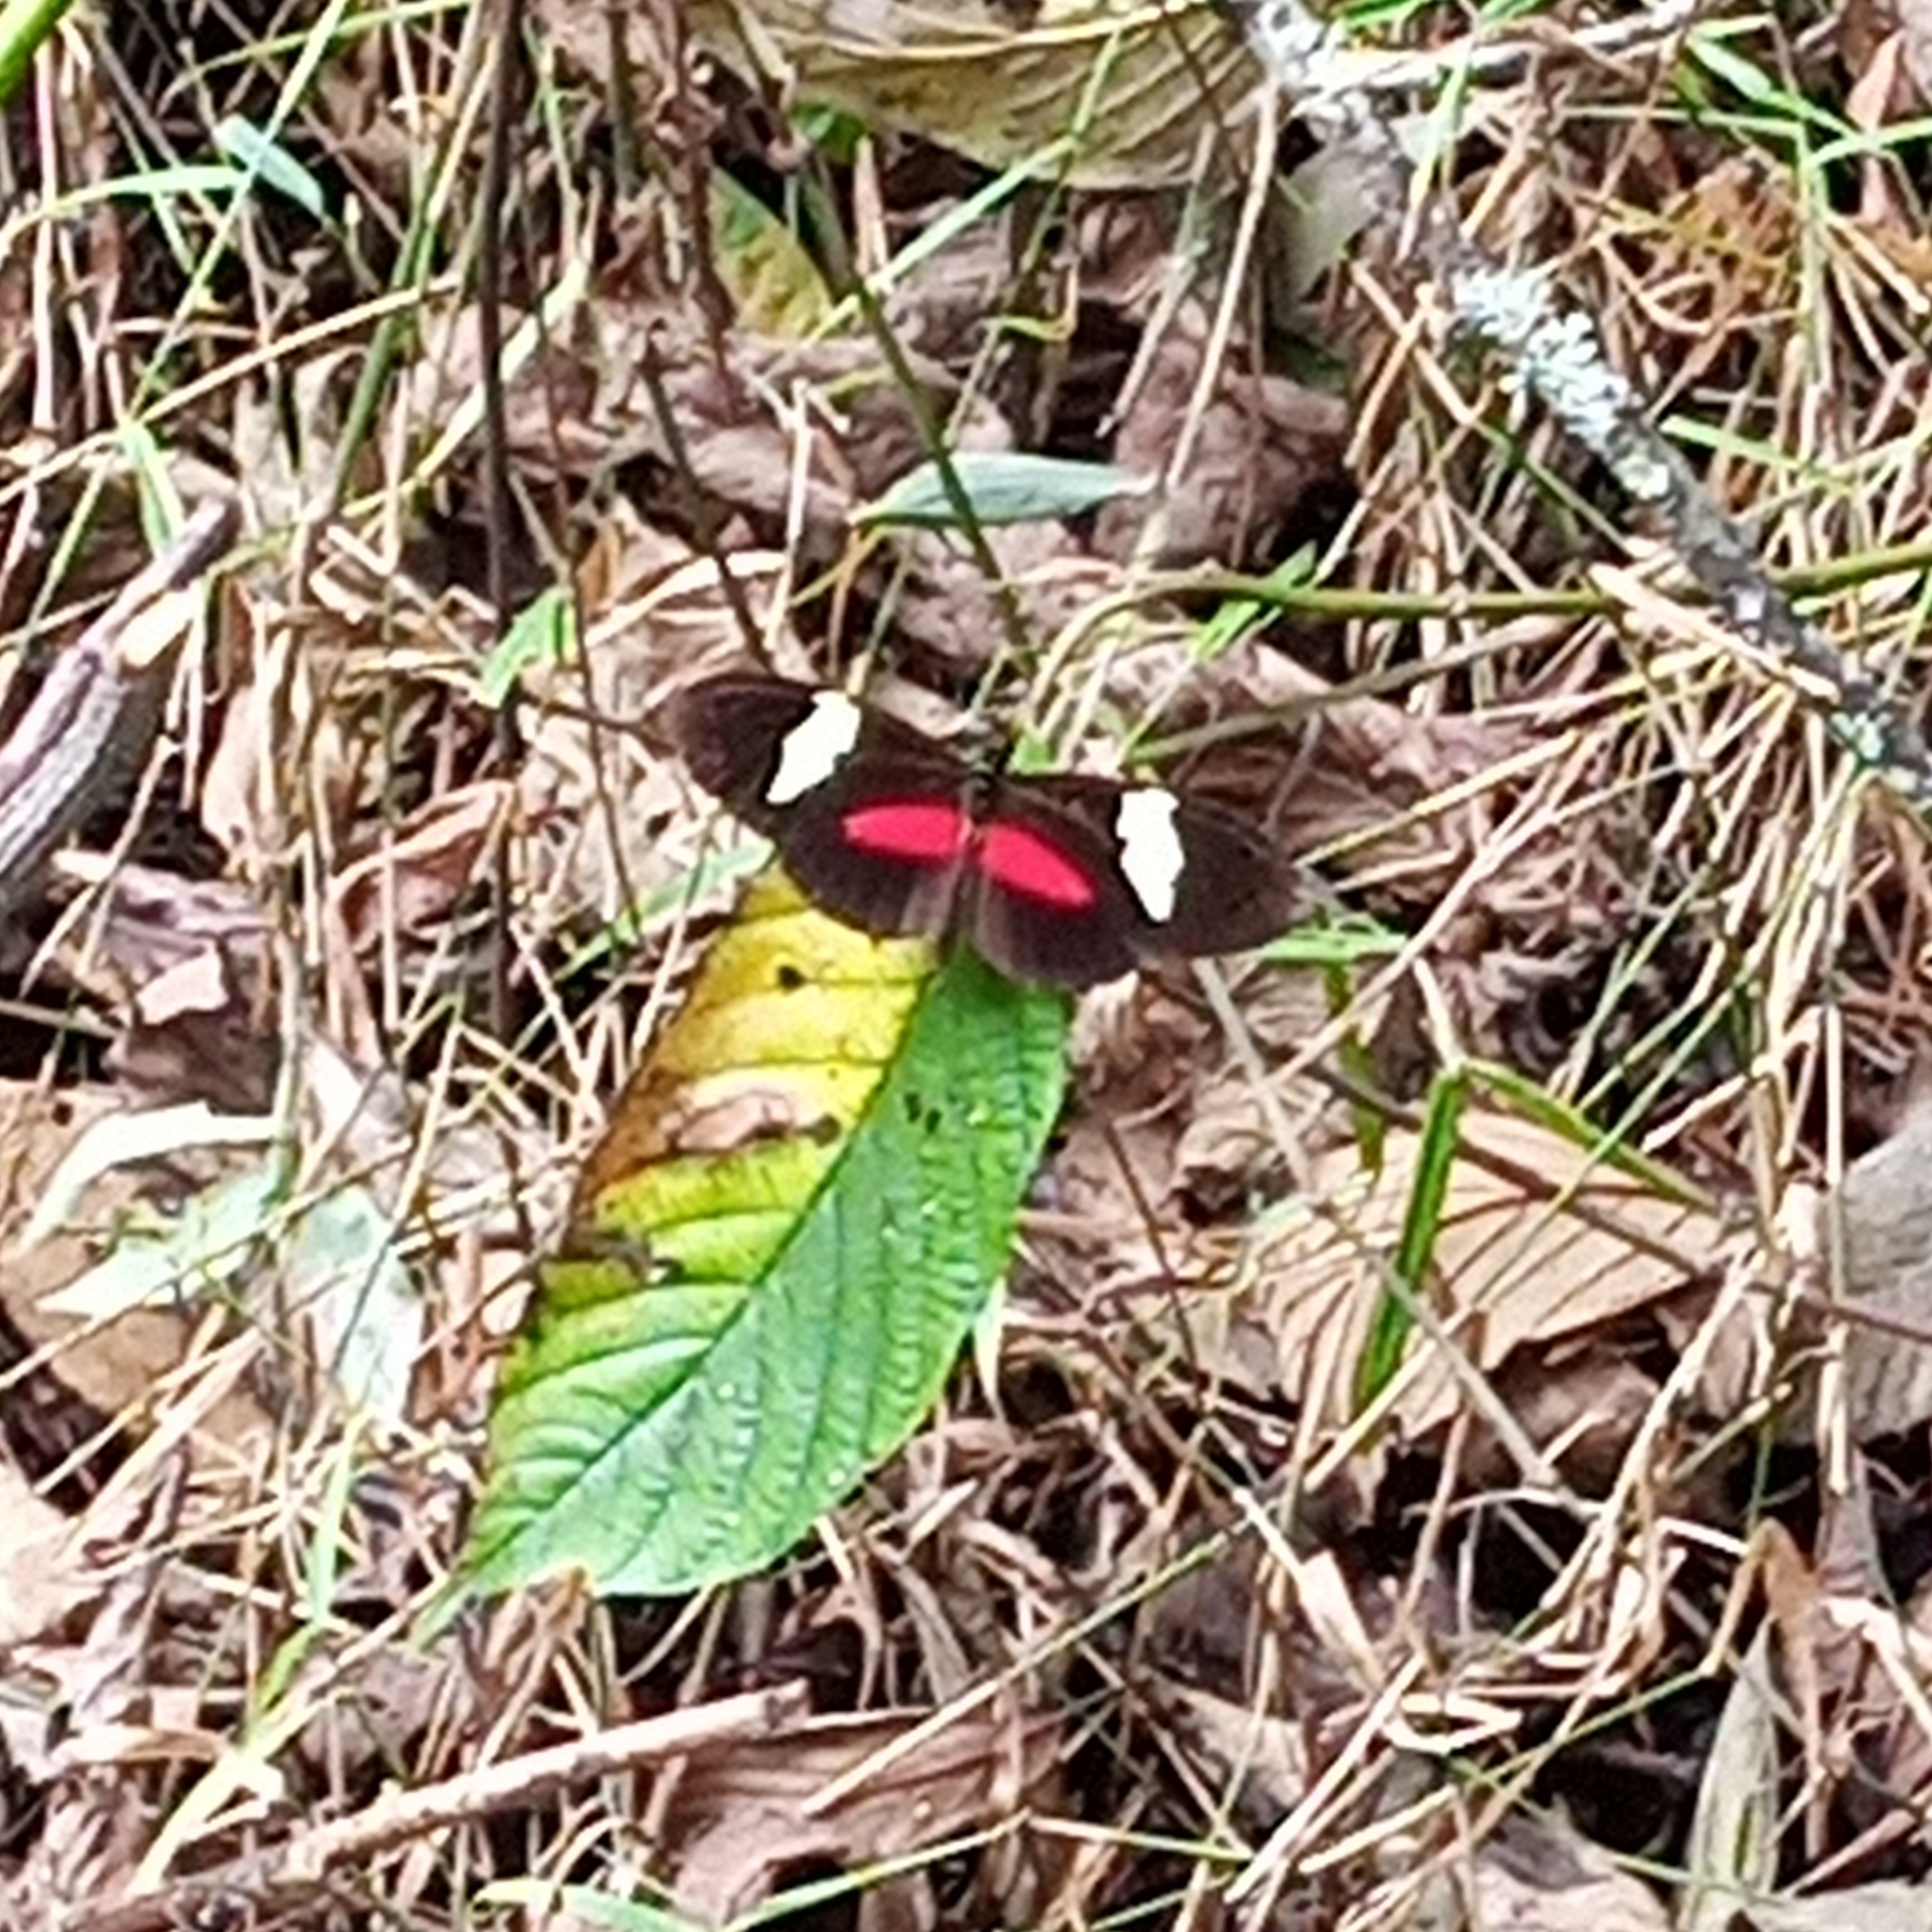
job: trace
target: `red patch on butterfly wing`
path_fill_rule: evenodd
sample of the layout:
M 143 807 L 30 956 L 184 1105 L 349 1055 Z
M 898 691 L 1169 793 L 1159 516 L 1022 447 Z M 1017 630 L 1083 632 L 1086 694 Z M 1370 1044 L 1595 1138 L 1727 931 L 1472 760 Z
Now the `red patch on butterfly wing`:
M 1075 911 L 1093 906 L 1100 894 L 1091 873 L 1042 835 L 1022 824 L 996 822 L 984 826 L 976 855 L 976 866 L 987 879 L 1031 901 Z
M 899 801 L 863 806 L 844 814 L 841 823 L 844 837 L 855 849 L 920 863 L 946 864 L 958 859 L 971 839 L 972 822 L 955 804 L 920 801 Z

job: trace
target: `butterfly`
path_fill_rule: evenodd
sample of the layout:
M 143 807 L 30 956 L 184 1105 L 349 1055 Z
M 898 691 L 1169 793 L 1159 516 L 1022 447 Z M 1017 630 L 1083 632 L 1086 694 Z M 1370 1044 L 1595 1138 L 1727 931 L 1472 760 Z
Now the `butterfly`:
M 1091 775 L 989 773 L 912 725 L 835 691 L 757 673 L 727 673 L 701 681 L 670 702 L 666 721 L 693 780 L 773 844 L 806 897 L 837 919 L 874 935 L 963 939 L 998 971 L 1013 979 L 1080 990 L 1117 977 L 1152 959 L 1241 951 L 1277 935 L 1291 921 L 1298 896 L 1290 864 L 1258 827 L 1223 808 L 1159 787 Z

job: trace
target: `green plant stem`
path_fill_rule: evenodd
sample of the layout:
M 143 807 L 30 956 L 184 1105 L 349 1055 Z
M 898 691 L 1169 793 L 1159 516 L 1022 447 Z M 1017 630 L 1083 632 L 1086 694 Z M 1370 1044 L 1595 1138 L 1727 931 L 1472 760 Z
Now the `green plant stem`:
M 0 0 L 0 108 L 6 106 L 25 75 L 35 53 L 50 34 L 73 0 Z

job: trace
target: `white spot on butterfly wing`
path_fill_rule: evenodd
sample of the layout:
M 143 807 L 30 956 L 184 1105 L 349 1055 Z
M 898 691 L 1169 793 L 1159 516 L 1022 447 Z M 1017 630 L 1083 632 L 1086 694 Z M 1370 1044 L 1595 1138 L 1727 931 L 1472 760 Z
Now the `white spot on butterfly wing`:
M 1176 824 L 1178 802 L 1173 793 L 1158 788 L 1135 788 L 1123 791 L 1116 809 L 1115 832 L 1119 846 L 1120 869 L 1144 912 L 1155 922 L 1164 923 L 1173 917 L 1186 854 Z
M 828 779 L 857 745 L 864 713 L 857 703 L 837 691 L 817 693 L 807 715 L 782 738 L 775 768 L 764 792 L 764 803 L 774 806 L 789 805 Z

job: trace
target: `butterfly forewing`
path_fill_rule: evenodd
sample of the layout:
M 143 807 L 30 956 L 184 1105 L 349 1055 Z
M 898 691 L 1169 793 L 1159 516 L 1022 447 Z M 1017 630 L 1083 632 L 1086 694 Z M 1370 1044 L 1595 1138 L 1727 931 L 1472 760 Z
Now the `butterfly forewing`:
M 1088 851 L 1105 855 L 1119 927 L 1119 948 L 1132 964 L 1167 956 L 1193 957 L 1247 950 L 1281 934 L 1294 917 L 1299 894 L 1292 868 L 1261 829 L 1219 807 L 1152 786 L 1136 786 L 1074 774 L 1054 774 L 1014 781 L 1004 791 L 1024 787 L 1035 811 L 1050 810 L 1068 840 L 1078 825 Z
M 787 870 L 808 896 L 839 918 L 878 936 L 940 935 L 950 929 L 974 831 L 972 782 L 964 770 L 941 759 L 868 754 L 845 764 L 789 808 L 771 832 Z
M 752 673 L 728 673 L 701 681 L 679 694 L 667 708 L 667 724 L 694 782 L 725 803 L 741 820 L 782 844 L 781 830 L 796 805 L 818 786 L 851 766 L 882 758 L 913 762 L 926 760 L 947 772 L 959 769 L 942 746 L 908 724 L 824 688 Z

